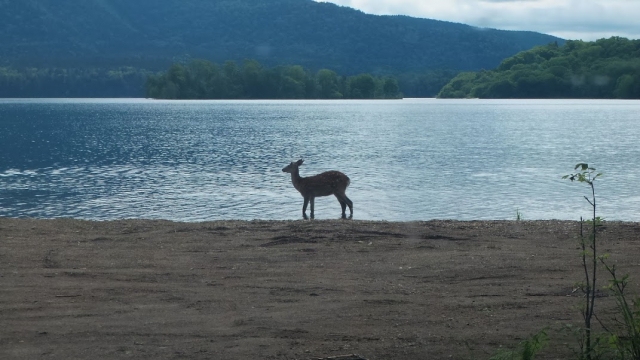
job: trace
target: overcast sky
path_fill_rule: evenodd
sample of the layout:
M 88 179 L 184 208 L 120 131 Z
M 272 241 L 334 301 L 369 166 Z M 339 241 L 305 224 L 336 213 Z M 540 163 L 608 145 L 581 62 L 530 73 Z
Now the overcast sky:
M 322 0 L 329 2 L 358 9 L 366 13 L 384 15 L 404 15 L 463 23 L 475 26 L 509 30 L 530 30 L 553 35 L 567 39 L 578 39 L 590 41 L 605 37 L 620 36 L 635 39 L 640 39 L 640 0 Z

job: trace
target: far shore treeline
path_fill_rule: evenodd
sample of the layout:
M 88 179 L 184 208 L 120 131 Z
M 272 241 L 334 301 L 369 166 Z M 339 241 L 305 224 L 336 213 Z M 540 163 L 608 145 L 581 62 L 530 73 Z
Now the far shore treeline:
M 167 71 L 160 74 L 148 76 L 145 85 L 145 96 L 149 98 L 166 99 L 397 99 L 402 97 L 397 79 L 393 77 L 381 77 L 365 74 L 344 77 L 329 69 L 322 69 L 314 73 L 299 65 L 279 66 L 270 68 L 264 67 L 255 60 L 245 60 L 240 66 L 234 61 L 227 61 L 221 65 L 205 60 L 191 60 L 188 64 L 174 63 Z
M 567 41 L 562 45 L 552 43 L 521 52 L 505 59 L 494 69 L 471 72 L 460 72 L 449 69 L 426 69 L 422 71 L 399 72 L 395 70 L 340 74 L 327 68 L 311 70 L 300 65 L 279 65 L 275 63 L 267 67 L 255 60 L 229 61 L 219 64 L 206 60 L 193 60 L 187 56 L 180 61 L 148 69 L 129 66 L 112 67 L 106 66 L 44 67 L 0 65 L 0 98 L 43 97 L 143 97 L 166 99 L 393 99 L 405 97 L 474 98 L 582 98 L 605 99 L 640 99 L 640 40 L 612 37 L 591 42 Z M 166 66 L 170 66 L 166 71 L 155 73 Z
M 161 75 L 169 72 L 158 74 L 149 70 L 132 67 L 117 67 L 113 68 L 89 67 L 68 68 L 4 67 L 0 66 L 0 98 L 50 98 L 55 97 L 66 98 L 132 98 L 150 96 L 145 86 L 150 76 L 158 81 L 167 81 Z M 414 97 L 435 97 L 438 91 L 458 73 L 452 70 L 431 70 L 423 72 L 404 73 L 393 76 L 372 76 L 377 87 L 373 97 L 383 96 L 392 97 L 393 81 L 387 83 L 387 93 L 384 88 L 386 80 L 396 79 L 399 87 L 397 97 L 405 96 Z M 309 98 L 322 98 L 359 96 L 344 90 L 348 84 L 366 88 L 370 80 L 368 76 L 348 77 L 335 75 L 338 87 L 333 87 L 334 73 L 330 71 L 320 71 L 313 73 L 303 69 L 305 81 L 305 96 Z M 264 69 L 252 60 L 249 64 L 256 64 L 260 70 L 258 76 L 269 76 L 272 83 L 280 76 L 279 83 L 283 88 L 277 91 L 273 90 L 271 94 L 283 98 L 288 86 L 295 89 L 298 85 L 294 82 L 296 73 L 301 75 L 299 67 L 278 67 L 271 69 Z M 225 68 L 233 74 L 240 70 L 242 81 L 251 79 L 252 66 L 225 65 L 221 66 L 209 63 L 204 68 L 217 68 L 220 74 L 219 79 L 225 79 Z M 184 74 L 199 75 L 191 72 L 197 68 L 196 64 L 206 65 L 200 59 L 190 62 L 186 62 L 172 70 L 172 75 Z M 236 92 L 241 84 L 243 98 L 256 95 L 247 88 L 253 85 L 265 86 L 260 80 L 255 82 L 233 84 Z M 227 90 L 217 88 L 217 96 L 222 96 Z M 316 80 L 309 90 L 306 86 L 306 81 Z M 321 93 L 329 90 L 337 90 L 335 93 Z M 159 91 L 159 82 L 154 91 Z M 317 81 L 325 81 L 322 85 Z
M 544 46 L 540 46 L 519 53 L 502 61 L 496 69 L 490 71 L 466 72 L 460 73 L 441 89 L 437 97 L 442 98 L 563 98 L 640 99 L 640 41 L 617 37 L 590 42 L 576 41 L 566 41 L 562 47 L 554 43 Z
M 0 66 L 0 98 L 77 98 L 94 97 L 98 98 L 109 97 L 139 97 L 143 95 L 142 87 L 147 76 L 153 73 L 146 70 L 129 67 L 120 67 L 110 68 L 90 67 L 68 68 L 4 67 Z
M 157 74 L 153 71 L 132 67 L 88 67 L 66 68 L 6 67 L 0 66 L 0 98 L 50 98 L 55 97 L 66 98 L 125 98 L 151 97 L 147 90 L 160 91 L 158 82 L 155 89 L 144 89 L 150 75 L 158 81 L 167 81 L 161 75 L 169 72 Z M 281 89 L 271 90 L 271 96 L 282 98 L 287 91 L 297 94 L 299 90 L 295 75 L 299 73 L 305 80 L 305 97 L 310 98 L 330 98 L 334 96 L 340 98 L 358 97 L 358 93 L 350 94 L 346 86 L 353 85 L 363 87 L 366 93 L 369 76 L 349 77 L 339 76 L 332 71 L 311 72 L 303 69 L 301 74 L 298 67 L 278 67 L 267 69 L 252 61 L 241 66 L 225 64 L 221 66 L 196 60 L 182 62 L 172 70 L 172 77 L 179 74 L 200 75 L 192 72 L 201 63 L 207 69 L 217 68 L 221 80 L 226 76 L 225 69 L 236 75 L 233 79 L 251 80 L 255 73 L 253 65 L 258 65 L 258 80 L 268 77 L 272 85 L 278 80 Z M 452 70 L 430 70 L 423 72 L 415 72 L 384 76 L 372 76 L 376 87 L 374 97 L 383 96 L 392 97 L 393 81 L 386 82 L 397 78 L 398 93 L 395 97 L 435 97 L 442 87 L 458 73 Z M 240 84 L 243 98 L 257 95 L 247 87 L 254 85 L 264 86 L 270 82 L 255 81 L 244 83 L 234 83 L 236 94 Z M 230 89 L 217 88 L 215 95 L 221 97 Z M 307 81 L 315 82 L 307 88 Z M 338 87 L 333 87 L 334 79 Z M 388 87 L 385 94 L 385 81 Z M 238 70 L 242 76 L 237 76 Z M 337 92 L 327 92 L 333 89 Z M 231 84 L 227 78 L 227 85 Z

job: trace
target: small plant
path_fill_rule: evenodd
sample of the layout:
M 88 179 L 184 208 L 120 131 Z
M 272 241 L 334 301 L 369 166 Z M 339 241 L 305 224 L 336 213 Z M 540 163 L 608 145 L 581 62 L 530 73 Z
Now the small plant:
M 600 260 L 612 278 L 607 287 L 612 293 L 616 300 L 619 313 L 623 319 L 616 319 L 618 324 L 622 329 L 622 334 L 616 334 L 608 329 L 606 330 L 610 333 L 609 344 L 615 348 L 616 352 L 616 358 L 621 359 L 640 359 L 640 298 L 637 298 L 630 303 L 626 298 L 625 291 L 628 281 L 628 275 L 625 274 L 622 278 L 618 278 L 615 265 L 609 266 L 605 261 L 604 257 Z
M 623 360 L 629 359 L 640 360 L 640 298 L 637 298 L 630 303 L 626 298 L 625 291 L 628 281 L 628 274 L 619 278 L 614 265 L 608 265 L 606 261 L 607 255 L 597 255 L 596 241 L 597 229 L 602 224 L 602 219 L 596 215 L 596 199 L 594 181 L 603 174 L 596 172 L 595 168 L 590 167 L 585 163 L 579 163 L 574 169 L 580 172 L 564 176 L 563 179 L 585 183 L 591 188 L 591 197 L 584 197 L 591 206 L 593 214 L 591 221 L 586 221 L 590 229 L 588 236 L 584 235 L 583 226 L 584 222 L 581 217 L 580 226 L 580 234 L 582 254 L 582 262 L 585 273 L 585 280 L 580 287 L 585 293 L 586 304 L 582 309 L 585 326 L 580 332 L 582 336 L 580 341 L 581 351 L 580 358 L 589 360 L 604 354 L 604 350 L 607 344 L 604 340 L 608 340 L 609 348 L 614 350 L 613 358 Z M 602 336 L 596 336 L 592 333 L 591 320 L 595 317 L 594 308 L 596 285 L 596 268 L 598 260 L 612 277 L 607 287 L 616 300 L 619 313 L 622 319 L 614 319 L 617 327 L 620 331 L 616 333 L 610 329 L 596 317 L 602 326 L 609 334 L 608 339 Z
M 585 281 L 579 283 L 579 287 L 583 292 L 585 296 L 585 303 L 581 310 L 584 322 L 584 329 L 582 329 L 582 338 L 580 342 L 582 359 L 591 360 L 593 357 L 597 343 L 594 339 L 592 332 L 592 320 L 594 316 L 594 309 L 596 290 L 597 265 L 598 261 L 596 236 L 597 234 L 597 227 L 601 225 L 601 219 L 596 216 L 596 199 L 594 181 L 603 174 L 595 172 L 597 170 L 585 163 L 579 163 L 573 168 L 579 172 L 563 176 L 563 179 L 585 183 L 590 187 L 591 193 L 590 197 L 585 196 L 586 201 L 592 206 L 592 219 L 587 222 L 591 230 L 586 237 L 583 230 L 583 219 L 580 220 L 580 239 L 582 260 L 582 264 L 584 271 Z
M 533 360 L 538 352 L 545 347 L 548 342 L 549 338 L 545 330 L 543 329 L 529 338 L 519 343 L 519 344 L 516 350 L 504 350 L 500 351 L 490 358 L 489 360 Z

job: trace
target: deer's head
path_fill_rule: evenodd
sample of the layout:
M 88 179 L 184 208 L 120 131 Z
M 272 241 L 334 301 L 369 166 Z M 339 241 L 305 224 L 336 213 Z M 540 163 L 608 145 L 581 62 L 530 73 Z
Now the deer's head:
M 292 162 L 281 170 L 284 172 L 289 173 L 293 173 L 298 170 L 298 167 L 303 164 L 303 160 L 301 159 L 295 162 Z

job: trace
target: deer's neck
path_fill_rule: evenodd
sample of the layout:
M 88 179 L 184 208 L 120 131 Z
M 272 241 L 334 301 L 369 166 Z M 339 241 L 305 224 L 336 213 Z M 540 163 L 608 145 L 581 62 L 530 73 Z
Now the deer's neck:
M 291 173 L 291 178 L 293 186 L 299 191 L 302 192 L 302 182 L 303 178 L 299 175 L 299 171 L 300 170 L 296 169 Z

